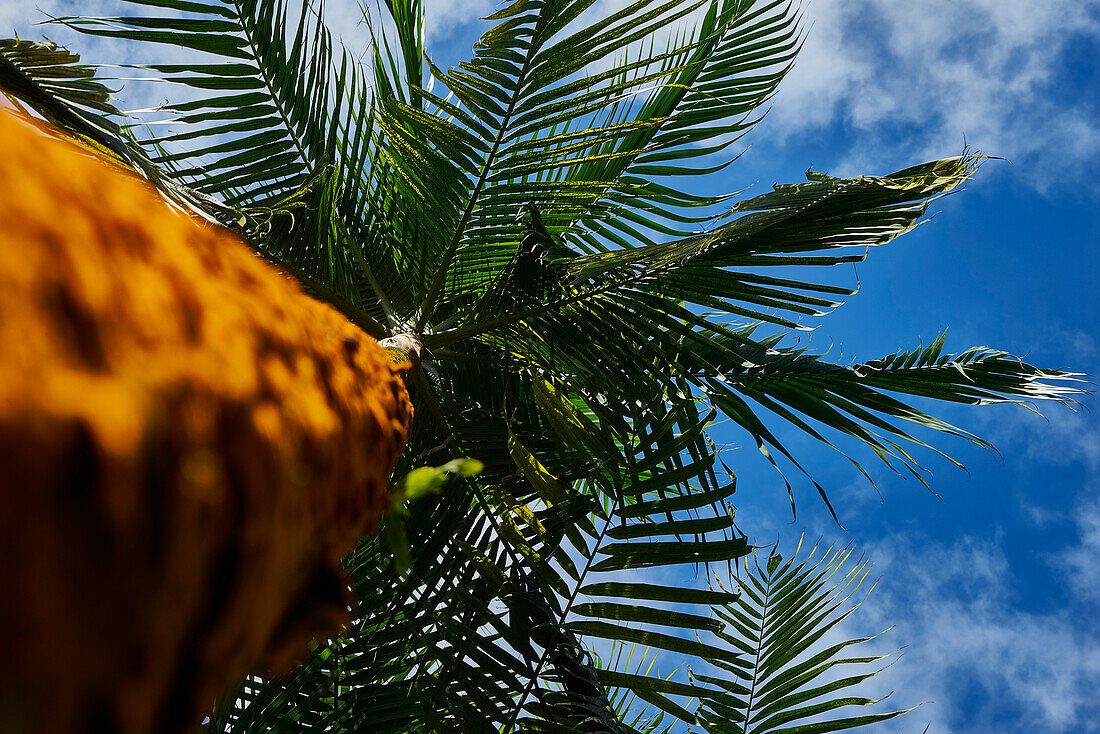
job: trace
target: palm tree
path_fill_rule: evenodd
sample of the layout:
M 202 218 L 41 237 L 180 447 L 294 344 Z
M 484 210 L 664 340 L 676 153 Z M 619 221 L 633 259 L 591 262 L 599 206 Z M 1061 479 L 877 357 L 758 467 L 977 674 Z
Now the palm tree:
M 754 677 L 739 630 L 764 624 L 740 605 L 775 590 L 800 610 L 796 620 L 770 627 L 779 666 L 799 666 L 824 604 L 788 562 L 746 575 L 741 595 L 637 580 L 639 569 L 734 563 L 752 550 L 732 514 L 733 477 L 706 432 L 719 413 L 746 432 L 782 475 L 800 471 L 829 500 L 778 437 L 787 423 L 821 441 L 868 447 L 890 466 L 922 479 L 911 426 L 984 441 L 911 405 L 914 397 L 970 404 L 1068 398 L 1067 373 L 1043 370 L 984 346 L 949 355 L 942 335 L 929 346 L 842 366 L 788 343 L 788 335 L 854 293 L 806 272 L 854 262 L 920 223 L 929 203 L 970 178 L 978 158 L 966 154 L 879 176 L 836 178 L 820 174 L 742 201 L 688 191 L 684 177 L 711 174 L 731 162 L 726 152 L 752 127 L 801 46 L 798 14 L 788 0 L 640 0 L 602 18 L 587 14 L 595 0 L 517 0 L 500 8 L 468 61 L 443 71 L 426 55 L 420 0 L 387 0 L 371 20 L 370 56 L 364 63 L 332 41 L 312 0 L 127 0 L 150 13 L 122 18 L 56 18 L 85 34 L 189 48 L 204 55 L 202 64 L 143 64 L 141 71 L 189 95 L 158 110 L 175 124 L 139 140 L 110 105 L 107 90 L 58 48 L 12 41 L 1 47 L 0 86 L 67 131 L 151 178 L 175 203 L 239 231 L 254 249 L 413 363 L 406 376 L 417 414 L 398 474 L 467 455 L 483 462 L 485 470 L 386 518 L 401 563 L 379 538 L 366 538 L 346 561 L 361 600 L 357 620 L 342 638 L 317 644 L 307 664 L 280 680 L 249 679 L 219 707 L 211 725 L 218 730 L 523 731 L 657 731 L 682 721 L 713 731 L 757 731 L 732 679 Z M 730 672 L 670 680 L 588 650 L 611 643 L 645 646 Z M 765 706 L 776 716 L 797 715 L 804 700 L 780 686 Z M 631 695 L 660 711 L 658 718 L 636 718 Z M 719 224 L 701 229 L 724 206 Z

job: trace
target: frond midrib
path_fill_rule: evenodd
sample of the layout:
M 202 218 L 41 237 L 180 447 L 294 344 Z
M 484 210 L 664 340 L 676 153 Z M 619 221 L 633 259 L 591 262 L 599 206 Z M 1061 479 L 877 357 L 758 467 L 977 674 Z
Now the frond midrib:
M 748 734 L 751 717 L 753 713 L 752 707 L 757 685 L 760 681 L 760 659 L 765 643 L 765 634 L 766 620 L 772 592 L 772 580 L 769 573 L 768 585 L 766 589 L 758 618 L 757 635 L 752 672 L 752 680 L 749 691 L 749 695 L 746 699 L 744 717 L 741 734 Z
M 470 195 L 457 225 L 453 236 L 445 251 L 420 308 L 414 329 L 417 333 L 422 332 L 435 310 L 439 293 L 446 281 L 451 264 L 481 193 L 486 183 L 506 133 L 514 110 L 521 97 L 524 82 L 538 47 L 534 40 L 534 33 L 531 42 L 524 57 L 524 62 L 515 81 L 508 107 L 498 126 L 493 144 L 482 165 L 478 180 Z

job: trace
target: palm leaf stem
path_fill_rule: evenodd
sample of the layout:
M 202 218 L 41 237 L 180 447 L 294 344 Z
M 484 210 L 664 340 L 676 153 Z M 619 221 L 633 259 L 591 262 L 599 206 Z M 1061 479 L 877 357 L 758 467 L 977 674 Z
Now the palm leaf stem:
M 772 590 L 772 586 L 770 583 L 764 593 L 759 616 L 759 625 L 756 631 L 756 646 L 753 652 L 754 660 L 759 660 L 762 653 L 765 642 L 764 628 L 767 617 Z M 749 688 L 749 694 L 746 700 L 744 712 L 744 719 L 742 725 L 742 734 L 748 734 L 753 702 L 760 676 L 760 665 L 754 665 L 752 669 L 752 681 Z
M 269 98 L 279 115 L 290 139 L 307 169 L 313 174 L 315 167 L 314 162 L 310 160 L 305 151 L 305 147 L 296 134 L 295 129 L 283 105 L 279 103 L 280 99 L 269 75 L 269 70 L 265 64 L 257 64 L 257 70 L 265 86 Z M 239 24 L 254 60 L 262 58 L 260 51 L 257 47 L 252 34 L 248 32 L 246 25 L 243 21 L 245 17 L 240 0 L 232 0 L 237 16 L 240 20 Z M 311 0 L 303 0 L 302 14 L 308 13 Z
M 618 283 L 545 304 L 522 311 L 473 324 L 436 335 L 426 335 L 425 340 L 434 346 L 446 346 L 466 340 L 503 326 L 513 325 L 531 317 L 562 308 L 572 304 L 610 291 L 624 284 Z
M 425 343 L 435 346 L 446 346 L 472 338 L 500 327 L 512 325 L 534 316 L 566 307 L 572 304 L 619 290 L 654 276 L 653 271 L 641 271 L 635 275 L 591 290 L 576 293 L 571 296 L 514 313 L 458 328 L 439 334 L 425 336 Z

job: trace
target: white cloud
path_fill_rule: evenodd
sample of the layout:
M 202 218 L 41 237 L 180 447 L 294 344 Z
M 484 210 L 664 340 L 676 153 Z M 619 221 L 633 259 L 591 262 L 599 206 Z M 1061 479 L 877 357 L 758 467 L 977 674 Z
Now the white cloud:
M 1047 557 L 1048 563 L 1068 582 L 1073 593 L 1079 598 L 1100 603 L 1100 492 L 1093 497 L 1081 503 L 1074 513 L 1079 542 L 1071 546 L 1059 554 L 1052 554 Z
M 851 173 L 904 164 L 911 159 L 958 153 L 964 138 L 974 147 L 1019 162 L 1038 186 L 1066 173 L 1066 167 L 1100 157 L 1100 129 L 1095 110 L 1057 101 L 1051 86 L 1066 82 L 1062 55 L 1073 38 L 1100 36 L 1097 0 L 916 0 L 908 3 L 879 0 L 810 0 L 805 7 L 808 33 L 803 53 L 778 93 L 765 135 L 804 135 L 827 124 L 842 123 L 854 129 L 850 151 L 837 159 L 838 173 Z
M 1100 426 L 1094 414 L 1080 410 L 1053 409 L 1048 411 L 1045 421 L 1040 417 L 1028 416 L 1028 422 L 1033 434 L 1028 443 L 1026 458 L 1032 461 L 1039 461 L 1051 464 L 1062 465 L 1079 462 L 1093 472 L 1100 467 Z
M 61 15 L 64 11 L 63 3 L 59 0 L 39 0 L 35 3 L 25 2 L 0 2 L 0 36 L 7 37 L 11 34 L 17 33 L 20 37 L 36 40 L 46 32 L 41 28 L 36 28 L 32 26 L 44 19 L 45 15 Z
M 466 33 L 476 34 L 475 25 L 481 23 L 481 19 L 493 13 L 495 9 L 494 0 L 423 0 L 425 35 L 427 44 L 446 41 L 459 34 Z M 363 21 L 363 8 L 366 8 L 375 22 L 388 20 L 388 13 L 378 0 L 326 0 L 324 7 L 324 19 L 331 32 L 353 52 L 361 51 L 367 47 L 368 37 L 368 27 Z
M 878 685 L 894 687 L 893 706 L 907 706 L 928 702 L 910 717 L 933 722 L 929 732 L 962 734 L 992 731 L 1015 732 L 1083 733 L 1100 731 L 1094 692 L 1100 688 L 1100 643 L 1087 627 L 1086 616 L 1066 609 L 1048 613 L 1029 612 L 1016 596 L 1011 569 L 1001 542 L 965 537 L 948 545 L 904 534 L 865 547 L 883 580 L 864 606 L 860 622 L 870 632 L 897 624 L 886 644 L 907 644 L 903 659 L 883 673 Z M 1070 548 L 1088 551 L 1085 543 Z
M 1084 398 L 1085 403 L 1071 408 L 1050 403 L 1038 405 L 1041 413 L 1021 410 L 1015 405 L 990 406 L 975 414 L 973 421 L 978 426 L 976 432 L 989 439 L 1003 455 L 1014 454 L 1022 464 L 1054 466 L 1079 466 L 1092 474 L 1100 469 L 1100 415 L 1090 407 L 1092 399 Z
M 448 39 L 468 26 L 493 13 L 496 9 L 494 0 L 425 0 L 425 31 L 428 43 L 437 40 Z

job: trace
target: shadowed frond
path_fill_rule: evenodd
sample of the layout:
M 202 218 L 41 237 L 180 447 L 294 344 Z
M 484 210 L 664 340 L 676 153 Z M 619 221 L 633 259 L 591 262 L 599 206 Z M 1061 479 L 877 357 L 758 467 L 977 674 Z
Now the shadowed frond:
M 109 88 L 97 78 L 94 68 L 80 64 L 80 56 L 50 42 L 35 42 L 16 39 L 0 39 L 0 91 L 18 108 L 31 111 L 54 125 L 76 142 L 117 163 L 133 170 L 153 182 L 170 201 L 207 220 L 225 223 L 235 220 L 235 213 L 215 199 L 181 184 L 161 168 L 117 121 L 127 117 L 113 105 Z
M 202 0 L 178 5 L 184 12 L 176 16 L 161 14 L 95 18 L 65 16 L 54 20 L 89 35 L 177 46 L 199 52 L 206 63 L 180 64 L 146 64 L 135 68 L 151 73 L 148 79 L 195 91 L 187 101 L 170 102 L 156 112 L 174 116 L 171 120 L 186 131 L 159 136 L 152 141 L 167 148 L 158 160 L 172 163 L 176 176 L 209 194 L 224 196 L 231 205 L 247 206 L 300 189 L 327 161 L 331 161 L 343 99 L 336 94 L 331 40 L 309 1 L 292 6 L 285 0 Z M 166 4 L 159 1 L 127 0 L 132 5 L 160 10 Z

